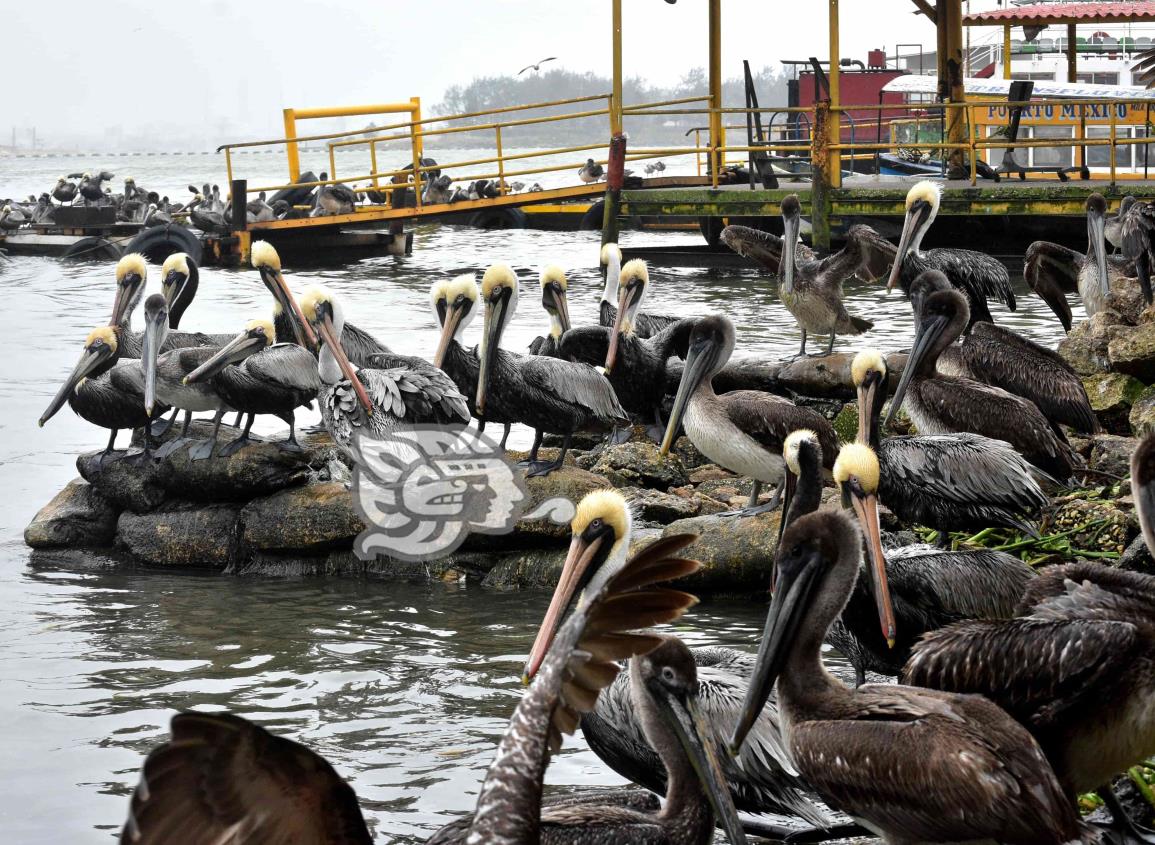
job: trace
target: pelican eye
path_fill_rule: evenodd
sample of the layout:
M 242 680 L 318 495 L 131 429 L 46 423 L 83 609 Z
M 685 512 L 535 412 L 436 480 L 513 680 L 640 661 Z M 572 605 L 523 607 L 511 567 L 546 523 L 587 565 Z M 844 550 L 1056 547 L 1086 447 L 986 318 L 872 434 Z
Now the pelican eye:
M 661 671 L 661 676 L 663 681 L 668 684 L 674 684 L 677 679 L 676 674 L 670 666 L 664 666 Z
M 467 298 L 464 294 L 459 294 L 455 300 L 455 304 L 459 305 L 464 304 Z
M 590 523 L 589 528 L 596 531 L 600 530 L 603 526 L 603 521 L 600 517 L 596 518 Z

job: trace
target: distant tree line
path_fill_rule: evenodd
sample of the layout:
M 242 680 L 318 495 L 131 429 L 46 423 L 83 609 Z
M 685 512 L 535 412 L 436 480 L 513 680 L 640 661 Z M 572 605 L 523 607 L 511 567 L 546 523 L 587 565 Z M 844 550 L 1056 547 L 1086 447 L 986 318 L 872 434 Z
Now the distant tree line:
M 468 84 L 451 86 L 433 110 L 436 115 L 468 113 L 513 105 L 520 105 L 609 93 L 613 85 L 610 78 L 593 74 L 554 69 L 546 72 L 476 78 Z M 564 146 L 598 142 L 608 138 L 608 116 L 599 115 L 577 119 L 503 129 L 503 143 L 510 146 Z M 697 114 L 626 118 L 625 126 L 633 142 L 645 146 L 658 146 L 691 143 L 686 137 L 687 130 L 708 124 L 707 115 Z M 676 85 L 669 87 L 652 85 L 639 78 L 628 78 L 623 81 L 623 102 L 628 105 L 701 96 L 708 94 L 708 78 L 704 68 L 693 68 Z M 760 106 L 786 105 L 787 97 L 786 77 L 781 70 L 767 66 L 755 71 L 754 82 Z M 490 123 L 605 108 L 605 100 L 468 119 L 454 125 Z M 433 142 L 430 146 L 490 146 L 493 141 L 493 130 L 446 136 Z M 724 106 L 741 107 L 746 104 L 742 77 L 726 79 L 723 89 Z M 727 124 L 745 124 L 744 115 L 728 115 Z M 704 103 L 688 104 L 688 108 L 706 107 Z

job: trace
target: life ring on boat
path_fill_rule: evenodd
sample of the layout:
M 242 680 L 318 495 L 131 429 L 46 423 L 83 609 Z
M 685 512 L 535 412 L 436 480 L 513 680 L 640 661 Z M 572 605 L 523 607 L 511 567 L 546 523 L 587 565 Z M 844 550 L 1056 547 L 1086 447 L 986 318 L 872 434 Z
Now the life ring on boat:
M 79 239 L 66 248 L 61 256 L 61 260 L 68 261 L 109 260 L 118 261 L 124 253 L 120 246 L 105 238 L 92 236 Z
M 202 257 L 202 242 L 190 229 L 182 225 L 174 224 L 145 229 L 136 235 L 126 248 L 126 253 L 140 253 L 149 261 L 156 264 L 161 264 L 171 255 L 178 252 L 187 253 L 198 265 Z
M 475 228 L 486 229 L 524 229 L 527 225 L 527 217 L 524 211 L 518 208 L 490 208 L 477 211 L 469 217 L 467 224 Z

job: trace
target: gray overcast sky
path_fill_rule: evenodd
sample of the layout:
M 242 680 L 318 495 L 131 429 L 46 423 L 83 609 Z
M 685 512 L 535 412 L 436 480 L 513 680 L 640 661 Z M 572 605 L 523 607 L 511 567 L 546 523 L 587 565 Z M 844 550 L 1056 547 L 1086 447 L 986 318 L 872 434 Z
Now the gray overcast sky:
M 187 145 L 174 140 L 174 148 L 191 148 L 204 138 L 222 142 L 255 131 L 275 130 L 281 107 L 350 104 L 421 97 L 429 110 L 448 86 L 480 76 L 516 72 L 520 67 L 548 55 L 558 55 L 557 67 L 608 74 L 610 70 L 610 0 L 420 0 L 200 0 L 194 3 L 171 0 L 12 0 L 4 3 L 4 43 L 8 67 L 24 69 L 19 84 L 5 86 L 0 96 L 0 143 L 9 143 L 13 124 L 23 133 L 34 124 L 47 143 L 75 138 L 98 139 L 118 124 L 126 135 L 186 135 Z M 725 75 L 740 75 L 740 59 L 749 58 L 755 66 L 827 52 L 825 0 L 723 0 Z M 706 65 L 706 0 L 683 0 L 672 6 L 660 0 L 625 0 L 625 70 L 658 83 L 676 81 L 689 67 Z M 934 30 L 924 17 L 913 15 L 910 0 L 842 0 L 842 55 L 861 59 L 874 46 L 893 52 L 896 42 L 934 43 Z

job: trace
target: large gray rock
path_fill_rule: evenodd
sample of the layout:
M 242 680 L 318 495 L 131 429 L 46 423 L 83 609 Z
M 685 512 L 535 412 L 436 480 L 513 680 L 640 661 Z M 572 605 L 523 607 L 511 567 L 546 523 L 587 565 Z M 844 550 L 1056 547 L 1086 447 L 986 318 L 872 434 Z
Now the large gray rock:
M 699 496 L 682 496 L 646 488 L 631 487 L 622 489 L 622 493 L 630 504 L 638 520 L 647 523 L 658 523 L 664 525 L 676 520 L 697 516 L 701 511 L 703 499 Z
M 109 545 L 115 535 L 119 509 L 101 496 L 85 480 L 77 478 L 71 481 L 47 504 L 40 510 L 26 528 L 24 534 L 25 543 L 33 548 L 76 547 L 100 547 Z
M 1123 324 L 1117 312 L 1104 311 L 1096 314 L 1089 319 L 1076 324 L 1058 346 L 1058 351 L 1080 376 L 1088 376 L 1110 370 L 1109 351 L 1110 334 L 1113 327 Z
M 1092 469 L 1123 479 L 1129 478 L 1130 470 L 1130 459 L 1139 442 L 1136 438 L 1106 434 L 1099 434 L 1091 438 L 1092 445 L 1088 465 Z
M 482 581 L 483 586 L 501 589 L 508 589 L 530 587 L 553 587 L 558 581 L 566 555 L 565 548 L 539 548 L 511 552 L 501 556 Z
M 781 508 L 772 512 L 750 517 L 716 516 L 701 516 L 672 523 L 664 529 L 663 536 L 685 533 L 699 534 L 698 539 L 682 553 L 686 556 L 703 562 L 702 570 L 685 580 L 683 586 L 692 591 L 762 595 L 769 591 L 772 558 L 776 545 Z
M 1148 387 L 1135 398 L 1128 416 L 1128 421 L 1131 435 L 1141 439 L 1155 433 L 1155 387 Z
M 239 506 L 234 504 L 184 505 L 144 514 L 123 512 L 118 520 L 117 542 L 140 561 L 157 566 L 205 568 L 223 571 L 232 561 L 239 545 L 238 528 Z
M 1113 552 L 1122 554 L 1139 529 L 1132 512 L 1122 509 L 1117 502 L 1103 500 L 1097 501 L 1074 498 L 1060 502 L 1057 508 L 1047 521 L 1046 530 L 1050 532 L 1074 532 L 1067 538 L 1072 549 L 1097 552 Z
M 1134 403 L 1144 391 L 1143 383 L 1132 377 L 1121 373 L 1109 372 L 1083 377 L 1082 381 L 1092 409 L 1104 430 L 1113 434 L 1126 435 L 1130 430 L 1129 416 Z
M 1133 376 L 1145 383 L 1155 382 L 1155 323 L 1146 323 L 1133 327 L 1117 327 L 1112 331 L 1108 346 L 1108 356 L 1112 369 L 1117 372 Z
M 153 462 L 140 460 L 135 454 L 126 457 L 123 453 L 115 453 L 102 460 L 99 452 L 90 452 L 78 456 L 76 463 L 79 474 L 92 485 L 97 494 L 120 509 L 143 513 L 156 509 L 164 502 L 168 495 L 166 491 L 160 484 L 157 466 Z
M 686 484 L 688 479 L 680 458 L 673 453 L 660 458 L 657 445 L 649 441 L 637 441 L 608 447 L 601 453 L 592 470 L 608 479 L 614 487 L 646 487 L 664 490 Z
M 1120 557 L 1114 564 L 1118 568 L 1150 575 L 1155 575 L 1155 561 L 1146 545 L 1141 533 L 1134 538 Z
M 351 493 L 341 482 L 325 481 L 298 486 L 250 501 L 241 511 L 242 537 L 246 546 L 263 551 L 287 551 L 313 553 L 336 547 L 348 547 L 365 526 L 353 505 Z

